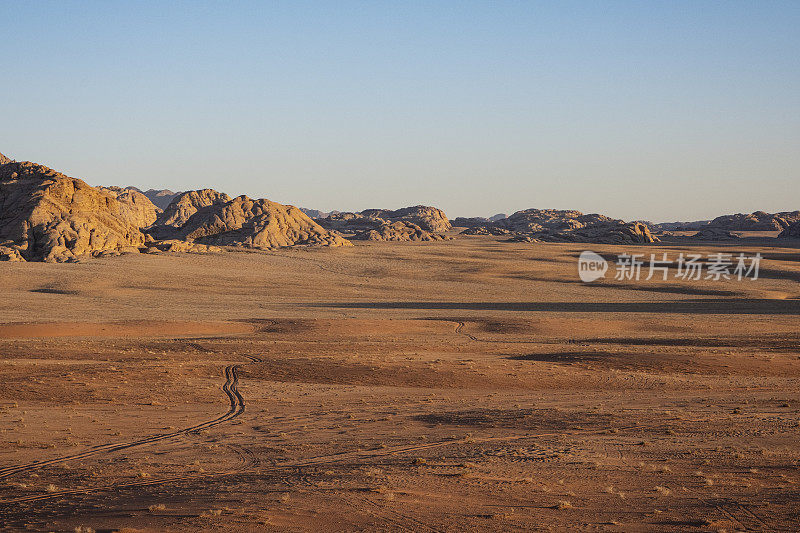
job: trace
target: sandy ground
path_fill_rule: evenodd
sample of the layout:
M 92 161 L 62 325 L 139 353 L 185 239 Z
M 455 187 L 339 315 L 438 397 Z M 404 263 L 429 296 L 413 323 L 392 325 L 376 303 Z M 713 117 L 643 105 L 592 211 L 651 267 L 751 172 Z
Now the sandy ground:
M 546 530 L 625 531 L 790 531 L 800 529 L 800 251 L 747 240 L 719 245 L 674 243 L 645 247 L 591 246 L 599 253 L 762 252 L 761 280 L 753 281 L 577 281 L 576 257 L 587 245 L 501 243 L 490 237 L 461 238 L 449 242 L 418 244 L 366 243 L 347 249 L 192 255 L 128 256 L 68 264 L 0 264 L 3 293 L 0 318 L 0 526 L 12 530 L 238 531 L 353 530 L 383 531 Z

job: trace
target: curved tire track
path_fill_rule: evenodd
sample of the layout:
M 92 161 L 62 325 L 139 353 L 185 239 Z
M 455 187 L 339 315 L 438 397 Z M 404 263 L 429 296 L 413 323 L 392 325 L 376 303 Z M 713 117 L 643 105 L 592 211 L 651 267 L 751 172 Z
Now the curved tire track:
M 238 371 L 241 365 L 227 365 L 224 370 L 226 380 L 222 388 L 229 400 L 229 408 L 227 412 L 217 418 L 168 433 L 148 436 L 131 442 L 100 445 L 79 453 L 47 460 L 42 460 L 15 466 L 0 468 L 0 479 L 4 479 L 22 472 L 27 472 L 73 460 L 91 457 L 96 455 L 115 452 L 174 438 L 187 434 L 211 428 L 230 421 L 240 416 L 245 410 L 245 402 L 238 390 Z M 260 358 L 245 355 L 252 363 L 261 362 Z

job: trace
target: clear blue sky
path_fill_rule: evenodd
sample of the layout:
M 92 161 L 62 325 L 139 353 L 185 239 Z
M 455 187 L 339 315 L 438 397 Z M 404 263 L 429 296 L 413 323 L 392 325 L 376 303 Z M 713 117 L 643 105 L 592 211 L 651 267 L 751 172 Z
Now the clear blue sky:
M 725 213 L 800 209 L 800 2 L 609 1 L 371 2 L 135 2 L 3 1 L 0 5 L 2 82 L 0 86 L 0 151 L 11 157 L 41 162 L 91 183 L 176 189 L 207 187 L 319 209 L 355 210 L 425 203 L 442 207 L 450 217 L 488 215 L 531 207 L 580 209 L 628 219 L 677 220 L 706 218 Z

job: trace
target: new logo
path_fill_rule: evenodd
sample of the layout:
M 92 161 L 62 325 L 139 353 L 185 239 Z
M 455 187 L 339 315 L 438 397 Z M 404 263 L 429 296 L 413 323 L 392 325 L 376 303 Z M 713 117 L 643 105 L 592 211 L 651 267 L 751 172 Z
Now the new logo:
M 605 276 L 605 274 L 608 269 L 608 262 L 601 256 L 595 252 L 585 251 L 580 254 L 578 262 L 578 271 L 581 281 L 588 283 L 594 281 Z

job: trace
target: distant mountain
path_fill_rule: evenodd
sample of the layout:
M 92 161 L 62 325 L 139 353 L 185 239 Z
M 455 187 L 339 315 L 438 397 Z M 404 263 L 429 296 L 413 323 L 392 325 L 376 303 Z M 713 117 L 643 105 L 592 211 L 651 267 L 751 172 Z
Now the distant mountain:
M 780 231 L 800 220 L 800 211 L 769 213 L 762 211 L 758 211 L 748 214 L 737 214 L 723 215 L 711 220 L 704 220 L 689 222 L 674 222 L 655 224 L 654 228 L 660 231 L 691 231 L 709 228 L 730 231 Z
M 332 215 L 340 213 L 341 212 L 336 210 L 328 212 L 321 211 L 316 209 L 312 209 L 300 207 L 299 209 L 308 216 L 313 219 L 324 218 L 328 217 Z
M 153 189 L 149 189 L 146 191 L 141 191 L 151 202 L 162 210 L 166 209 L 175 197 L 182 193 L 165 189 L 159 190 Z
M 653 224 L 653 228 L 659 231 L 693 231 L 702 229 L 708 226 L 711 220 L 703 220 L 699 221 L 684 221 L 661 223 Z

